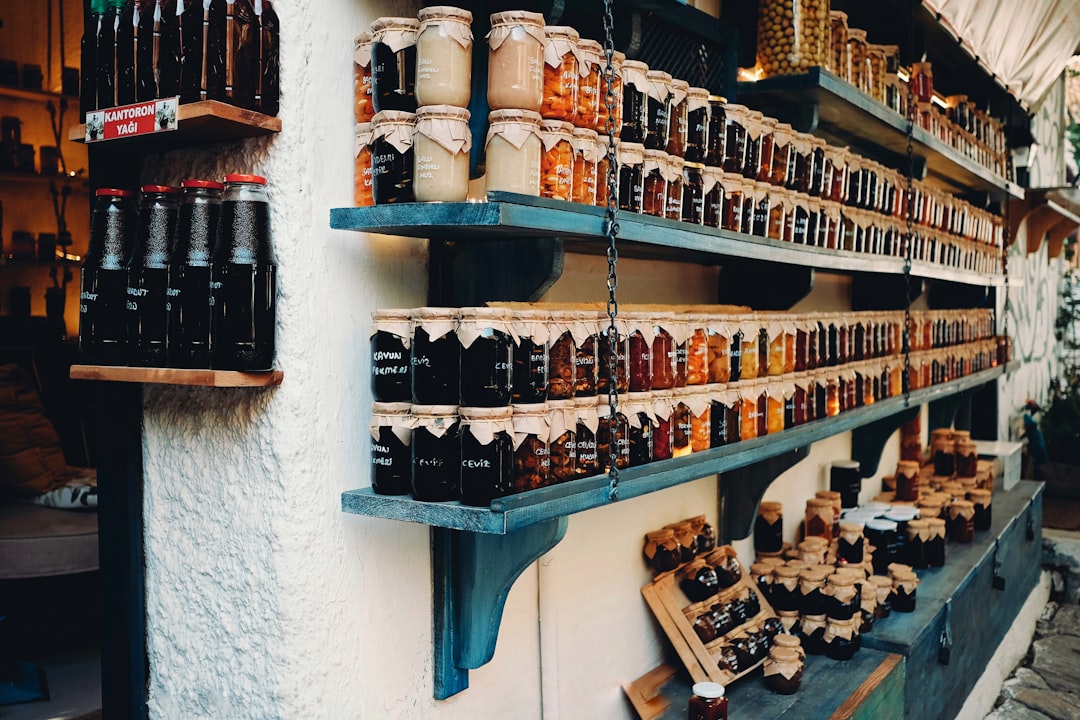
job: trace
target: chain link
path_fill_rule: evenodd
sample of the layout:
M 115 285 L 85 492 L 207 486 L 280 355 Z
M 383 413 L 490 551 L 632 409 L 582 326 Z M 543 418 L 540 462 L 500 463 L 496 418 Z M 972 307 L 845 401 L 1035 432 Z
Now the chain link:
M 614 54 L 614 33 L 613 0 L 604 0 L 604 26 L 605 78 L 606 128 L 607 145 L 606 149 L 607 171 L 606 177 L 607 197 L 604 234 L 608 242 L 607 255 L 608 268 L 607 283 L 608 348 L 609 464 L 609 500 L 618 501 L 619 470 L 617 464 L 619 449 L 616 439 L 618 428 L 618 391 L 617 387 L 619 335 L 616 320 L 618 314 L 617 291 L 618 284 L 617 271 L 618 252 L 615 241 L 619 231 L 617 219 L 617 165 L 615 149 L 615 120 L 616 110 Z

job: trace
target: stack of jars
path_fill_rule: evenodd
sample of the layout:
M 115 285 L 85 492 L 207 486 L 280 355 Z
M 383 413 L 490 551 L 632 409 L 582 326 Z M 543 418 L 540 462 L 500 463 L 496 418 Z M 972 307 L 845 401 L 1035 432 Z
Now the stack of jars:
M 665 525 L 662 529 L 646 533 L 643 549 L 644 559 L 654 573 L 659 574 L 670 572 L 684 566 L 684 570 L 694 567 L 694 572 L 683 572 L 682 586 L 688 597 L 704 599 L 716 594 L 719 589 L 730 587 L 741 578 L 741 567 L 730 547 L 721 548 L 722 553 L 714 553 L 716 542 L 714 530 L 703 514 Z M 708 567 L 707 571 L 697 571 L 702 566 Z
M 472 136 L 468 126 L 472 59 L 471 12 L 446 5 L 421 9 L 416 17 L 381 17 L 371 24 L 370 31 L 356 37 L 354 56 L 354 118 L 356 122 L 354 176 L 355 204 L 361 206 L 418 201 L 463 201 L 467 197 Z

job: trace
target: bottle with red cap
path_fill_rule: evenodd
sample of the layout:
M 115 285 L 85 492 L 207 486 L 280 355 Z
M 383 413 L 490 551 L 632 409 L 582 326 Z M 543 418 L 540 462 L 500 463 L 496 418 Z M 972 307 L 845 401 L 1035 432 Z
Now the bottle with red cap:
M 273 369 L 276 314 L 276 262 L 271 243 L 270 217 L 265 178 L 255 175 L 231 174 L 226 176 L 220 223 L 212 263 L 211 301 L 213 308 L 211 341 L 212 367 L 216 369 L 250 371 L 265 371 Z
M 129 264 L 126 308 L 128 312 L 128 363 L 135 366 L 152 367 L 164 367 L 166 363 L 168 266 L 172 241 L 176 229 L 180 188 L 158 185 L 143 185 L 139 209 L 135 243 Z
M 81 273 L 79 352 L 82 361 L 89 364 L 122 365 L 126 360 L 127 343 L 126 310 L 127 266 L 135 235 L 136 219 L 135 193 L 128 190 L 104 188 L 97 190 L 91 215 L 89 247 Z
M 182 182 L 182 195 L 172 255 L 169 263 L 167 364 L 171 367 L 190 368 L 207 368 L 211 366 L 210 345 L 211 323 L 211 259 L 221 211 L 223 183 L 207 180 L 186 180 Z

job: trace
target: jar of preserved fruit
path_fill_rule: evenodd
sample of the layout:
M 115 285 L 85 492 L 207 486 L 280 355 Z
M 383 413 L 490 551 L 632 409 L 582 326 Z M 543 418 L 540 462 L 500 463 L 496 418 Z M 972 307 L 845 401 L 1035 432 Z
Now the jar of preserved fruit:
M 417 116 L 409 112 L 386 110 L 377 113 L 372 122 L 371 146 L 372 168 L 372 192 L 376 205 L 414 201 L 414 139 Z
M 708 322 L 705 316 L 691 316 L 689 320 L 690 326 L 687 343 L 687 386 L 702 385 L 710 382 L 709 363 L 709 349 Z
M 599 474 L 601 470 L 597 448 L 597 434 L 599 423 L 599 419 L 595 397 L 574 397 L 574 405 L 576 416 L 576 458 L 575 470 L 577 477 L 586 477 Z
M 613 77 L 611 84 L 613 99 L 613 132 L 616 139 L 620 136 L 623 124 L 622 112 L 623 108 L 623 89 L 622 66 L 626 59 L 624 53 L 616 51 L 612 54 Z M 601 77 L 598 119 L 596 129 L 599 133 L 606 135 L 608 130 L 607 126 L 609 112 L 607 96 L 608 77 L 606 71 L 606 63 L 605 54 L 601 53 Z
M 720 228 L 724 215 L 724 190 L 722 182 L 723 172 L 719 168 L 711 167 L 705 167 L 702 173 L 703 183 L 702 191 L 703 195 L 702 206 L 702 224 L 707 227 Z
M 645 149 L 643 153 L 643 172 L 642 213 L 663 218 L 666 212 L 667 190 L 666 177 L 669 173 L 666 153 L 660 150 Z
M 665 180 L 666 197 L 664 218 L 675 220 L 681 220 L 683 215 L 682 204 L 683 200 L 684 168 L 685 163 L 683 159 L 672 155 L 668 155 L 666 164 L 660 168 Z
M 699 163 L 685 162 L 683 168 L 683 196 L 681 206 L 683 221 L 697 225 L 703 225 L 705 218 L 705 166 Z
M 501 191 L 536 196 L 540 195 L 541 163 L 541 119 L 538 113 L 526 110 L 504 109 L 490 113 L 486 145 L 487 161 L 486 192 Z
M 356 123 L 369 123 L 374 116 L 375 112 L 372 100 L 372 73 L 371 68 L 372 54 L 371 50 L 372 36 L 370 32 L 366 31 L 356 36 L 354 43 L 354 119 Z
M 934 466 L 934 474 L 938 476 L 950 477 L 954 474 L 955 468 L 955 445 L 950 436 L 942 436 L 931 439 L 931 448 L 930 448 Z
M 513 470 L 513 435 L 512 412 L 510 407 L 484 408 L 459 407 L 461 444 L 460 491 L 462 504 L 478 506 L 487 506 L 496 498 L 504 496 L 510 492 L 510 481 Z
M 865 552 L 865 539 L 863 533 L 863 524 L 859 522 L 850 522 L 840 521 L 839 526 L 839 534 L 837 550 L 838 559 L 850 565 L 861 565 L 867 556 Z
M 681 562 L 681 551 L 673 530 L 668 528 L 647 533 L 643 550 L 646 561 L 654 572 L 661 573 L 676 569 Z
M 708 129 L 706 137 L 707 143 L 704 163 L 710 167 L 723 168 L 726 158 L 727 117 L 726 112 L 727 100 L 723 96 L 712 95 L 708 97 Z
M 599 384 L 599 363 L 601 358 L 599 349 L 601 340 L 600 327 L 600 321 L 598 317 L 590 317 L 586 315 L 578 318 L 579 327 L 583 330 L 583 337 L 577 348 L 577 354 L 575 376 L 575 396 L 593 396 L 598 392 Z
M 412 495 L 416 500 L 437 502 L 460 499 L 460 431 L 457 405 L 413 405 L 412 410 L 414 426 L 411 438 L 412 460 Z
M 760 120 L 761 133 L 757 140 L 758 168 L 756 179 L 763 182 L 772 183 L 773 165 L 775 153 L 775 134 L 778 122 L 774 119 L 763 116 Z
M 382 17 L 371 23 L 372 41 L 372 100 L 376 113 L 387 110 L 414 113 L 417 107 L 415 88 L 417 51 L 416 47 L 420 25 L 418 19 L 403 17 Z
M 574 189 L 575 171 L 574 128 L 571 123 L 558 120 L 542 120 L 540 124 L 540 135 L 542 146 L 540 177 L 540 196 L 556 200 L 571 201 Z
M 468 125 L 469 111 L 463 108 L 446 105 L 429 105 L 418 109 L 415 135 L 413 145 L 414 152 L 413 187 L 416 201 L 463 202 L 468 194 L 470 154 L 472 143 L 472 136 Z
M 658 461 L 672 458 L 672 422 L 674 411 L 674 403 L 672 391 L 663 390 L 652 392 L 652 408 L 655 421 L 653 436 L 653 459 Z
M 588 329 L 575 322 L 576 318 L 574 313 L 555 311 L 550 314 L 551 322 L 548 331 L 549 342 L 547 375 L 548 379 L 547 395 L 549 399 L 565 399 L 574 397 L 575 393 L 576 358 L 578 345 L 583 342 L 588 335 Z M 593 368 L 595 368 L 595 349 Z
M 356 124 L 354 148 L 354 204 L 358 207 L 368 207 L 375 204 L 373 189 L 373 173 L 371 149 L 371 122 L 365 122 Z
M 510 315 L 513 343 L 512 402 L 516 404 L 527 404 L 537 402 L 544 402 L 547 398 L 548 374 L 548 340 L 550 335 L 551 317 L 549 312 L 541 310 L 513 310 Z
M 797 567 L 785 566 L 781 565 L 774 568 L 772 582 L 770 586 L 771 593 L 769 599 L 770 603 L 778 612 L 793 611 L 798 611 L 801 600 L 801 595 L 799 591 L 799 577 L 801 570 Z
M 981 489 L 977 488 L 968 491 L 968 499 L 972 502 L 974 511 L 973 522 L 975 531 L 984 531 L 990 529 L 992 521 L 992 510 L 991 506 L 992 498 L 992 491 L 988 489 Z
M 848 26 L 846 13 L 837 11 L 829 11 L 830 22 L 831 54 L 829 60 L 828 69 L 842 79 L 850 82 L 847 73 L 847 36 Z
M 379 495 L 405 495 L 411 492 L 412 466 L 410 445 L 414 421 L 411 411 L 411 404 L 407 402 L 373 402 L 372 407 L 372 417 L 370 422 L 372 475 L 372 490 Z
M 655 421 L 653 413 L 651 392 L 632 392 L 626 393 L 625 402 L 622 409 L 628 421 L 629 455 L 629 467 L 644 465 L 653 461 L 653 456 Z
M 573 130 L 574 163 L 573 168 L 572 201 L 588 205 L 595 205 L 597 200 L 597 186 L 601 181 L 598 177 L 598 165 L 601 153 L 599 147 L 598 136 L 595 130 L 580 127 Z M 606 189 L 606 172 L 603 181 Z
M 707 565 L 704 558 L 697 558 L 681 570 L 679 585 L 685 595 L 693 602 L 703 602 L 716 595 L 719 589 L 715 570 Z
M 517 493 L 544 487 L 550 484 L 550 414 L 547 402 L 527 405 L 514 405 L 512 415 L 514 459 L 514 469 L 511 482 L 511 492 Z
M 790 143 L 789 156 L 789 162 L 787 174 L 787 189 L 803 193 L 809 193 L 811 177 L 813 167 L 812 138 L 804 133 L 794 132 Z
M 768 336 L 764 323 L 760 317 L 754 314 L 744 314 L 739 317 L 739 328 L 741 336 L 741 355 L 740 360 L 741 372 L 740 379 L 744 381 L 767 376 L 768 352 Z
M 408 309 L 380 309 L 372 312 L 373 323 L 370 338 L 372 385 L 373 397 L 377 402 L 408 403 L 411 399 L 411 369 L 410 348 L 412 336 Z
M 461 309 L 457 335 L 461 346 L 460 377 L 460 399 L 462 405 L 470 407 L 487 407 L 504 406 L 510 404 L 512 385 L 511 376 L 513 344 L 510 330 L 509 311 L 501 308 L 476 307 Z
M 668 124 L 668 140 L 665 150 L 670 154 L 681 158 L 685 158 L 688 139 L 689 117 L 689 107 L 688 103 L 689 83 L 684 80 L 674 79 L 671 84 L 671 89 Z
M 575 123 L 579 128 L 598 130 L 599 108 L 602 97 L 606 95 L 606 86 L 602 79 L 602 62 L 604 51 L 600 43 L 589 39 L 581 39 L 578 44 L 579 64 L 579 79 L 578 102 Z
M 759 395 L 753 383 L 741 383 L 736 388 L 739 395 L 740 423 L 740 440 L 749 440 L 757 437 L 759 420 L 758 415 L 758 405 Z
M 693 415 L 690 404 L 690 397 L 697 394 L 692 388 L 679 388 L 673 391 L 673 406 L 671 424 L 672 440 L 671 445 L 672 457 L 679 457 L 691 454 L 693 450 L 692 445 L 692 419 Z
M 491 14 L 491 30 L 488 35 L 489 53 L 487 95 L 490 110 L 525 110 L 539 113 L 543 103 L 544 81 L 544 51 L 546 39 L 544 31 L 544 20 L 542 14 L 522 11 L 512 11 Z
M 629 388 L 629 356 L 628 327 L 624 320 L 617 318 L 613 323 L 608 320 L 598 320 L 599 326 L 599 337 L 597 343 L 597 364 L 598 368 L 596 390 L 597 394 L 605 395 L 609 392 L 608 387 L 611 377 L 611 365 L 615 366 L 615 380 L 616 388 L 619 393 L 627 392 Z M 612 353 L 611 328 L 613 324 L 616 330 L 615 347 L 615 362 L 612 364 Z
M 738 376 L 732 377 L 732 361 L 733 335 L 738 331 L 725 321 L 724 316 L 705 316 L 702 321 L 706 326 L 708 352 L 707 357 L 707 366 L 708 370 L 707 383 L 726 383 L 734 380 L 738 380 Z
M 414 309 L 409 313 L 412 330 L 411 358 L 412 374 L 412 399 L 414 403 L 449 405 L 456 405 L 459 400 L 461 346 L 457 336 L 460 311 L 452 308 L 423 307 Z
M 577 412 L 573 400 L 548 401 L 550 427 L 549 434 L 550 480 L 554 484 L 570 481 L 577 477 L 576 457 L 577 453 Z
M 763 134 L 763 127 L 764 117 L 761 112 L 749 110 L 745 113 L 744 126 L 746 133 L 744 160 L 743 166 L 739 171 L 749 180 L 754 181 L 758 180 L 761 162 L 761 141 Z
M 954 443 L 954 461 L 957 478 L 973 478 L 977 476 L 978 460 L 977 444 L 969 440 L 959 440 Z
M 630 462 L 629 425 L 628 419 L 622 410 L 617 410 L 614 423 L 610 420 L 611 416 L 610 407 L 606 398 L 600 396 L 597 409 L 599 421 L 597 432 L 597 445 L 598 459 L 603 472 L 610 472 L 613 449 L 616 467 L 621 470 L 627 468 Z
M 761 69 L 763 77 L 806 73 L 811 67 L 826 67 L 832 54 L 829 44 L 829 5 L 815 0 L 763 0 L 759 5 L 757 44 L 757 64 Z
M 686 399 L 691 415 L 691 432 L 690 439 L 692 452 L 701 452 L 709 449 L 711 445 L 711 393 L 704 390 L 690 393 Z
M 770 204 L 765 236 L 776 241 L 785 240 L 790 242 L 794 239 L 791 234 L 794 228 L 787 228 L 786 221 L 789 207 L 793 207 L 793 194 L 783 189 L 770 187 L 768 191 L 770 199 Z
M 606 135 L 598 137 L 595 146 L 597 159 L 596 168 L 596 191 L 595 206 L 607 208 L 609 195 L 612 191 L 608 184 L 611 161 L 609 157 L 609 139 Z M 614 197 L 618 202 L 618 165 L 616 161 L 616 169 L 613 179 L 615 184 L 614 191 Z M 620 142 L 617 137 L 610 141 L 614 143 L 612 155 L 617 159 L 619 155 L 619 146 Z
M 725 172 L 720 181 L 724 197 L 724 205 L 720 228 L 728 231 L 749 233 L 751 228 L 743 225 L 744 207 L 746 200 L 747 182 L 739 175 Z
M 782 550 L 783 540 L 783 523 L 782 506 L 780 502 L 763 500 L 759 505 L 758 512 L 754 526 L 754 548 L 756 553 L 774 553 Z
M 783 384 L 778 379 L 762 383 L 766 397 L 766 434 L 772 434 L 781 432 L 785 429 Z
M 676 383 L 676 346 L 674 337 L 667 327 L 674 323 L 674 313 L 626 313 L 631 327 L 630 349 L 631 355 L 631 371 L 630 391 L 635 392 L 635 365 L 642 379 L 647 361 L 650 383 L 648 389 L 672 389 Z M 639 350 L 647 350 L 648 358 L 633 357 L 642 353 L 635 351 L 635 335 L 641 333 L 642 341 L 637 344 Z
M 806 500 L 805 531 L 806 536 L 822 537 L 831 540 L 836 519 L 832 501 L 826 498 L 817 497 Z
M 800 608 L 804 616 L 825 615 L 827 606 L 826 599 L 824 594 L 825 582 L 832 569 L 819 564 L 815 564 L 799 571 L 799 596 L 798 600 Z M 813 553 L 819 557 L 823 557 L 824 551 L 823 547 L 819 549 L 816 545 Z
M 687 86 L 685 105 L 687 117 L 685 152 L 684 157 L 688 162 L 705 163 L 709 153 L 710 107 L 708 89 Z
M 540 113 L 543 118 L 573 123 L 577 112 L 578 94 L 578 73 L 579 69 L 577 45 L 580 39 L 578 31 L 571 27 L 563 26 L 548 26 L 544 28 L 546 40 L 543 53 L 544 59 L 544 92 Z
M 622 127 L 618 137 L 625 143 L 643 144 L 647 135 L 648 123 L 648 100 L 649 83 L 647 76 L 649 69 L 645 63 L 633 60 L 625 60 L 621 67 L 621 75 L 623 91 L 622 108 Z
M 618 202 L 620 210 L 639 213 L 643 212 L 644 172 L 644 147 L 636 143 L 621 142 L 618 147 L 619 173 L 618 192 L 619 198 Z
M 666 150 L 669 132 L 669 116 L 672 78 L 670 74 L 655 70 L 649 70 L 646 75 L 648 84 L 647 99 L 647 121 L 644 145 L 646 149 L 658 150 L 662 151 Z
M 864 78 L 865 82 L 864 91 L 873 97 L 879 102 L 884 104 L 886 100 L 885 93 L 885 47 L 877 44 L 868 44 L 867 49 Z
M 905 556 L 907 561 L 915 568 L 922 569 L 928 567 L 928 559 L 926 553 L 926 547 L 931 535 L 929 520 L 916 518 L 908 521 L 906 525 L 906 536 L 907 540 Z
M 767 177 L 760 178 L 778 187 L 786 187 L 788 183 L 788 174 L 791 163 L 791 142 L 795 132 L 789 124 L 773 121 L 772 134 L 772 155 L 770 165 L 762 170 L 767 170 Z
M 745 106 L 733 104 L 726 104 L 724 108 L 725 126 L 724 134 L 725 138 L 723 145 L 724 155 L 722 166 L 725 172 L 742 175 L 746 163 L 747 145 L 747 127 L 750 110 Z
M 652 314 L 648 312 L 628 312 L 621 315 L 626 321 L 627 334 L 629 377 L 629 383 L 628 388 L 630 392 L 648 392 L 652 386 L 652 353 L 653 319 Z
M 924 550 L 927 562 L 929 567 L 942 567 L 945 562 L 946 520 L 941 518 L 929 518 L 929 530 L 930 536 L 929 540 L 924 543 Z
M 418 13 L 419 31 L 416 46 L 417 59 L 415 93 L 418 106 L 437 105 L 447 105 L 463 109 L 469 105 L 471 94 L 471 78 L 473 37 L 471 29 L 472 15 L 468 10 L 447 6 L 421 8 Z
M 934 92 L 932 66 L 930 62 L 916 62 L 912 63 L 909 82 L 915 101 L 919 103 L 929 103 L 932 101 Z
M 892 574 L 893 588 L 892 609 L 898 612 L 914 612 L 916 605 L 916 593 L 919 582 L 915 573 L 910 570 L 901 570 Z
M 974 539 L 974 504 L 967 500 L 953 500 L 947 507 L 948 519 L 947 523 L 949 539 L 958 543 L 971 543 Z
M 863 90 L 865 86 L 865 76 L 866 56 L 868 48 L 866 31 L 849 27 L 847 34 L 847 65 L 846 80 L 854 86 Z
M 688 720 L 728 720 L 728 700 L 725 696 L 724 686 L 714 682 L 698 682 L 691 687 L 692 693 L 689 701 Z
M 842 661 L 850 660 L 861 646 L 861 640 L 857 630 L 857 623 L 861 621 L 857 618 L 842 620 L 829 617 L 823 639 L 825 646 L 825 654 L 832 659 Z

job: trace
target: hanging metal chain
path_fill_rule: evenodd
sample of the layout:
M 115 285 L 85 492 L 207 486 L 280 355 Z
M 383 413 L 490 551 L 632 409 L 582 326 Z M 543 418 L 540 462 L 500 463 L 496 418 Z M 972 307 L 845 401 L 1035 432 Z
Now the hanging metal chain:
M 617 271 L 618 253 L 616 243 L 618 232 L 617 162 L 615 150 L 615 124 L 616 108 L 614 55 L 614 33 L 613 0 L 604 0 L 604 42 L 605 62 L 604 75 L 606 92 L 605 96 L 607 145 L 605 154 L 607 162 L 606 184 L 607 190 L 606 214 L 604 224 L 604 235 L 608 242 L 607 254 L 608 270 L 607 281 L 608 351 L 609 461 L 609 498 L 613 501 L 618 500 L 619 471 L 617 461 L 620 450 L 617 440 L 618 432 L 618 390 L 617 385 L 620 341 L 616 320 L 618 314 L 617 291 L 618 284 Z
M 913 246 L 915 242 L 914 214 L 916 206 L 914 184 L 915 162 L 913 140 L 917 109 L 914 92 L 912 88 L 914 60 L 909 70 L 907 94 L 907 161 L 906 232 L 903 243 L 904 259 L 903 271 L 905 292 L 903 340 L 903 353 L 904 369 L 902 383 L 905 408 L 910 405 L 911 378 L 911 279 Z M 915 0 L 909 0 L 909 47 L 914 53 Z

